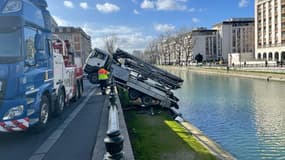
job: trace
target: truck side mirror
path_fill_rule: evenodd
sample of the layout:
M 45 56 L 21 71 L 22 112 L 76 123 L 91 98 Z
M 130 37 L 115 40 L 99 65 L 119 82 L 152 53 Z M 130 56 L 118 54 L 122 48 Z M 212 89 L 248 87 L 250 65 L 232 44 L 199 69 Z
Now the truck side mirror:
M 34 46 L 35 44 L 35 48 L 38 52 L 40 50 L 44 50 L 44 42 L 45 44 L 44 38 L 41 34 L 37 33 L 36 32 L 35 39 L 34 44 L 35 42 Z

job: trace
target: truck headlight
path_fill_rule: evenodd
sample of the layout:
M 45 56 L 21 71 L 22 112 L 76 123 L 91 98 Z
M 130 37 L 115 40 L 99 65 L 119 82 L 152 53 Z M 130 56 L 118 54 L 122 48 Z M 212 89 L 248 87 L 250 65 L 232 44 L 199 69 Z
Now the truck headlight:
M 24 106 L 22 105 L 18 106 L 17 106 L 10 109 L 8 110 L 10 111 L 6 112 L 3 118 L 3 120 L 9 120 L 14 118 L 23 114 L 24 110 Z
M 6 4 L 2 12 L 3 13 L 8 13 L 20 11 L 22 8 L 22 1 L 18 0 L 9 0 Z

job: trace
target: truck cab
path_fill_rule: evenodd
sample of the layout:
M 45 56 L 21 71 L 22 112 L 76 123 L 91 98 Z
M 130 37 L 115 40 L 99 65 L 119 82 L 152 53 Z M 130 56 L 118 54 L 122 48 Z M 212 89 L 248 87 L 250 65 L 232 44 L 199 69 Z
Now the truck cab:
M 45 127 L 51 112 L 56 111 L 52 104 L 54 101 L 55 93 L 53 81 L 53 56 L 51 50 L 51 35 L 52 21 L 50 13 L 46 10 L 47 4 L 45 0 L 2 0 L 0 3 L 0 83 L 0 132 L 22 131 L 32 126 L 37 129 L 41 129 Z

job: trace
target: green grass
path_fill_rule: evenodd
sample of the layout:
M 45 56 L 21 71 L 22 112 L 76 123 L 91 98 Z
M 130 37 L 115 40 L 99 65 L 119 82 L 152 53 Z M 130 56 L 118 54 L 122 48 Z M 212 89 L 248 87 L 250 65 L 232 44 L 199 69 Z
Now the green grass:
M 163 112 L 157 115 L 153 116 L 149 114 L 137 114 L 134 110 L 125 111 L 125 116 L 134 152 L 136 160 L 193 160 L 212 160 L 217 159 L 208 152 L 208 151 L 181 126 L 170 118 L 167 113 Z
M 139 111 L 131 110 L 125 110 L 124 113 L 135 157 L 136 160 L 215 160 L 216 158 L 206 149 L 185 129 L 177 122 L 172 120 L 168 113 L 164 112 L 151 116 L 149 112 L 144 110 Z M 132 105 L 129 101 L 128 95 L 128 91 L 122 88 L 118 87 L 119 96 L 122 106 L 125 107 Z

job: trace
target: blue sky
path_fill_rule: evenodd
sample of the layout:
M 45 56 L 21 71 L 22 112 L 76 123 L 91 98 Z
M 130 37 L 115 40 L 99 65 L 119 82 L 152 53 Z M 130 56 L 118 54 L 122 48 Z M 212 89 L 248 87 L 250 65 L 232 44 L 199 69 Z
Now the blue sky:
M 210 27 L 214 24 L 233 17 L 254 17 L 254 0 L 47 0 L 51 14 L 55 18 L 59 25 L 69 26 L 67 25 L 82 27 L 92 38 L 92 46 L 95 47 L 104 48 L 104 38 L 109 35 L 114 34 L 118 37 L 118 47 L 130 51 L 137 49 L 144 49 L 148 42 L 167 31 L 175 32 L 181 28 Z

